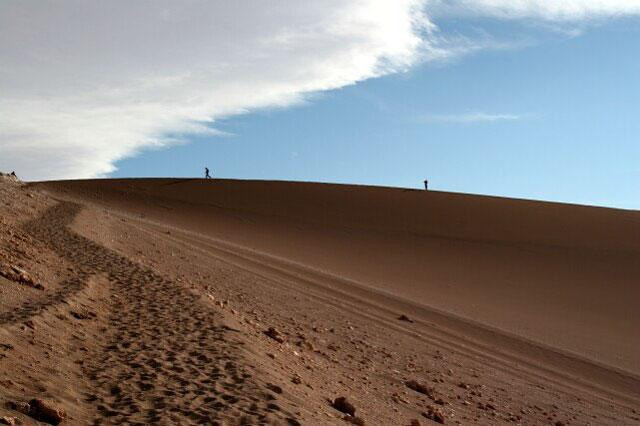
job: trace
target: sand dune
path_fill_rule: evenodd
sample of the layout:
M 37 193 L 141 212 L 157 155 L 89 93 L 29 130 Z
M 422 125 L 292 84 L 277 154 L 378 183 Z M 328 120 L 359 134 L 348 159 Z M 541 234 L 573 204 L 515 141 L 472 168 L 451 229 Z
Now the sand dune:
M 34 397 L 51 398 L 67 411 L 67 423 L 276 424 L 339 424 L 361 418 L 368 424 L 407 425 L 411 421 L 474 424 L 637 424 L 640 420 L 640 315 L 636 307 L 640 294 L 640 212 L 436 192 L 326 184 L 185 179 L 130 179 L 49 182 L 0 188 L 12 201 L 2 211 L 11 219 L 0 223 L 9 240 L 0 239 L 0 266 L 9 261 L 43 279 L 44 291 L 9 281 L 0 286 L 0 365 L 6 385 L 0 397 L 10 401 L 28 401 Z M 335 408 L 329 401 L 344 395 L 358 409 L 353 417 Z M 53 370 L 47 366 L 51 357 L 62 360 Z
M 157 222 L 195 232 L 316 269 L 443 312 L 449 313 L 636 374 L 640 374 L 640 310 L 636 309 L 640 294 L 640 212 L 449 193 L 386 188 L 278 182 L 151 179 L 48 183 L 47 188 L 70 191 L 75 195 L 96 197 L 111 206 L 142 215 Z

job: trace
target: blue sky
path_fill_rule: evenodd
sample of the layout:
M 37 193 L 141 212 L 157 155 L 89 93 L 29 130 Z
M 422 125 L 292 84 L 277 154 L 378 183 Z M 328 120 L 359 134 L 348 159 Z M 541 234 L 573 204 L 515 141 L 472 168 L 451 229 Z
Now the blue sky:
M 107 2 L 79 0 L 45 0 L 41 2 L 0 1 L 0 170 L 14 170 L 26 180 L 153 176 L 200 176 L 206 164 L 218 177 L 333 182 L 418 188 L 427 177 L 432 189 L 640 209 L 640 126 L 638 118 L 640 94 L 640 1 L 631 0 L 325 0 L 321 2 L 235 0 L 111 0 Z
M 199 176 L 206 164 L 221 178 L 297 180 L 421 188 L 423 178 L 428 178 L 432 189 L 625 208 L 640 209 L 640 22 L 635 19 L 620 19 L 590 27 L 577 36 L 511 23 L 491 27 L 491 22 L 482 23 L 497 32 L 515 35 L 514 47 L 483 50 L 444 62 L 421 64 L 406 72 L 373 79 L 313 96 L 302 105 L 265 109 L 215 122 L 213 126 L 230 136 L 190 136 L 186 143 L 166 149 L 146 151 L 117 163 L 118 170 L 110 176 Z

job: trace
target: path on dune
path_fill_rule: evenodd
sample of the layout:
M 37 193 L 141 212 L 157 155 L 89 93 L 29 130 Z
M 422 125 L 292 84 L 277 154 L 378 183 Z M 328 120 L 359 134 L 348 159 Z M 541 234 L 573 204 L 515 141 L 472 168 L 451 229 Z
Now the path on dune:
M 229 424 L 257 424 L 273 420 L 271 413 L 281 410 L 274 400 L 274 396 L 261 389 L 243 365 L 241 350 L 242 342 L 232 335 L 237 332 L 222 324 L 215 311 L 182 286 L 92 241 L 70 231 L 68 227 L 82 207 L 76 204 L 63 202 L 47 211 L 42 217 L 26 225 L 27 231 L 47 244 L 61 256 L 72 262 L 77 273 L 74 278 L 65 282 L 59 292 L 36 304 L 26 306 L 0 319 L 0 323 L 23 321 L 52 304 L 59 303 L 82 289 L 92 275 L 101 274 L 108 276 L 110 281 L 109 318 L 102 331 L 106 345 L 86 362 L 83 369 L 95 391 L 86 400 L 96 408 L 95 424 Z M 290 423 L 296 423 L 289 415 Z

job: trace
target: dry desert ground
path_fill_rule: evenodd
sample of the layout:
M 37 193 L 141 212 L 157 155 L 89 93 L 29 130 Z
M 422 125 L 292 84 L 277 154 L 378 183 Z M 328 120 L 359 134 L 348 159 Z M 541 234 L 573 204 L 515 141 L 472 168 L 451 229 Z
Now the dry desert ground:
M 188 179 L 126 179 L 26 183 L 0 176 L 0 424 L 133 424 L 428 425 L 432 424 L 619 425 L 640 424 L 640 212 L 409 189 L 303 183 Z

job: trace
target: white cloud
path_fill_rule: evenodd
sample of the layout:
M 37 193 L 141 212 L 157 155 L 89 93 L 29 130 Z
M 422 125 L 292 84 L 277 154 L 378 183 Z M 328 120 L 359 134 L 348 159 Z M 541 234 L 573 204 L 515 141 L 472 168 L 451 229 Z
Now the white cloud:
M 534 18 L 548 22 L 640 13 L 638 1 L 548 0 L 326 0 L 320 2 L 291 0 L 136 0 L 47 0 L 37 1 L 0 1 L 0 170 L 15 170 L 28 179 L 86 177 L 104 175 L 113 170 L 115 162 L 142 149 L 176 143 L 184 133 L 215 133 L 210 126 L 218 118 L 265 107 L 286 106 L 301 102 L 311 93 L 343 87 L 365 79 L 406 70 L 420 61 L 448 59 L 480 50 L 521 46 L 523 42 L 501 41 L 482 35 L 467 36 L 440 32 L 431 17 L 454 13 L 505 19 Z M 458 115 L 458 122 L 510 120 L 510 115 Z
M 514 114 L 475 112 L 467 112 L 469 113 L 453 114 L 426 114 L 419 116 L 416 121 L 430 123 L 445 123 L 464 124 L 481 123 L 503 121 L 515 121 L 531 116 L 528 114 Z
M 361 80 L 410 68 L 431 47 L 421 36 L 435 30 L 422 11 L 423 1 L 333 0 L 318 2 L 276 1 L 140 0 L 134 2 L 126 1 L 54 0 L 37 2 L 0 2 L 0 169 L 14 169 L 30 179 L 101 176 L 113 170 L 114 162 L 141 149 L 175 142 L 177 134 L 208 131 L 213 120 L 257 108 L 289 105 L 302 101 L 307 93 L 343 87 Z
M 440 14 L 454 14 L 464 16 L 485 16 L 503 19 L 519 19 L 532 18 L 553 21 L 572 21 L 587 20 L 628 15 L 640 15 L 640 2 L 636 0 L 430 0 L 431 11 Z

